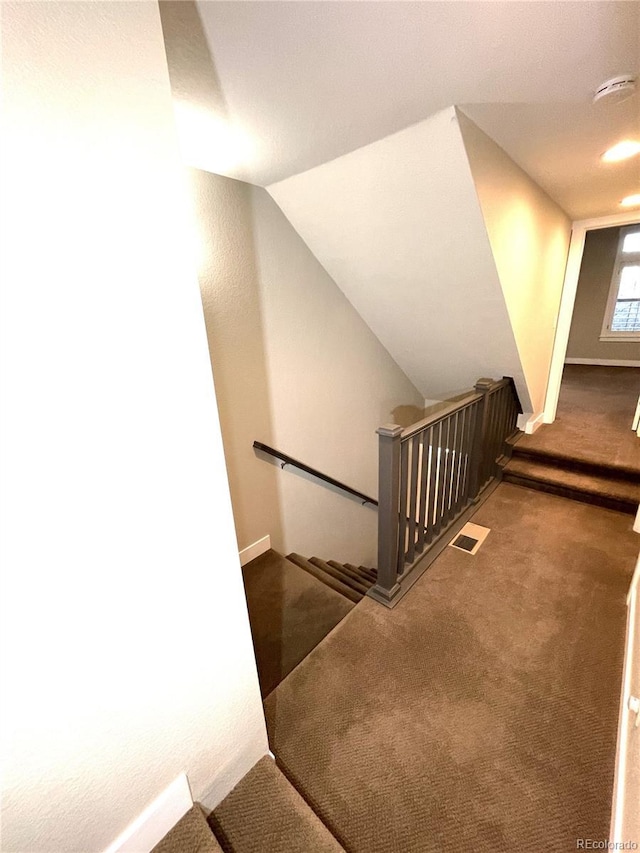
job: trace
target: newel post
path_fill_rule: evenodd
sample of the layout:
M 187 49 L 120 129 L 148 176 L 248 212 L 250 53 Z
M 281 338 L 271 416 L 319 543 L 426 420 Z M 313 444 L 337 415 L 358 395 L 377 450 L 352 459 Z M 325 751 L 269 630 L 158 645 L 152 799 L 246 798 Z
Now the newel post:
M 488 393 L 495 383 L 491 378 L 480 378 L 473 389 L 483 395 L 479 404 L 472 447 L 470 489 L 469 496 L 473 501 L 477 500 L 480 491 L 484 484 L 483 474 L 489 410 L 488 403 Z
M 401 589 L 397 580 L 399 521 L 400 470 L 401 437 L 404 428 L 396 425 L 386 425 L 376 430 L 379 437 L 379 474 L 378 541 L 378 561 L 377 582 L 371 591 L 372 597 L 376 598 L 384 603 L 392 600 Z

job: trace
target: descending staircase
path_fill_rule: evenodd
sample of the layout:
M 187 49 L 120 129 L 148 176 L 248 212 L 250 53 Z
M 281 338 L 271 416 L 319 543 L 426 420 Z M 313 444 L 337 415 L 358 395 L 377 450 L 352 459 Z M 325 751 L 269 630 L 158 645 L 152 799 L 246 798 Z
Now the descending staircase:
M 295 553 L 291 553 L 286 558 L 307 572 L 330 588 L 339 593 L 349 600 L 355 603 L 359 602 L 376 582 L 377 574 L 375 569 L 347 563 L 343 564 L 332 560 L 327 561 L 314 557 L 307 559 Z
M 153 853 L 265 853 L 344 853 L 344 849 L 278 768 L 272 758 L 265 755 L 249 772 L 214 811 L 206 818 L 198 803 L 187 813 L 154 849 Z
M 504 481 L 568 498 L 635 515 L 640 502 L 640 471 L 621 466 L 605 465 L 545 450 L 522 446 L 517 443 L 512 446 L 512 457 L 504 468 L 502 477 Z
M 271 549 L 243 566 L 242 571 L 261 692 L 264 699 L 284 679 L 363 598 L 376 579 L 376 572 L 369 568 L 313 558 L 309 560 L 294 553 L 287 558 Z

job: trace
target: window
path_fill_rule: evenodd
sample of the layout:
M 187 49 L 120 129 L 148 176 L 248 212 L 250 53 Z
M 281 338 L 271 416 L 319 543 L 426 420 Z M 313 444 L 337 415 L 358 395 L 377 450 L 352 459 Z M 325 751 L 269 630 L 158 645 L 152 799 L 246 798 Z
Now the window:
M 605 341 L 640 340 L 640 226 L 637 225 L 621 229 L 616 259 L 600 340 Z

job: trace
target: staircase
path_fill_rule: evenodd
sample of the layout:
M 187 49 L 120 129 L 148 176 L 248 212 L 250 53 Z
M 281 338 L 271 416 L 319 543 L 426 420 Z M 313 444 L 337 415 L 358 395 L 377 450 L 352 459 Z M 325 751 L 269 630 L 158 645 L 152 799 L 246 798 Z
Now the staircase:
M 266 853 L 344 853 L 344 849 L 329 831 L 278 768 L 272 758 L 265 755 L 249 772 L 214 811 L 206 818 L 199 805 L 195 804 L 154 849 L 153 853 Z
M 626 513 L 635 514 L 640 503 L 640 472 L 629 467 L 608 465 L 546 450 L 524 446 L 514 443 L 512 451 L 512 457 L 503 470 L 503 481 L 556 495 Z
M 512 458 L 503 470 L 503 479 L 508 482 L 629 514 L 635 514 L 640 500 L 640 444 L 632 427 L 634 410 L 637 404 L 640 371 L 634 368 L 581 365 L 565 365 L 556 421 L 544 425 L 532 435 L 521 436 L 512 447 Z
M 375 569 L 346 563 L 341 563 L 331 560 L 327 561 L 314 557 L 307 559 L 295 553 L 291 553 L 286 558 L 330 588 L 339 593 L 352 602 L 357 603 L 365 596 L 370 588 L 376 583 L 377 573 Z

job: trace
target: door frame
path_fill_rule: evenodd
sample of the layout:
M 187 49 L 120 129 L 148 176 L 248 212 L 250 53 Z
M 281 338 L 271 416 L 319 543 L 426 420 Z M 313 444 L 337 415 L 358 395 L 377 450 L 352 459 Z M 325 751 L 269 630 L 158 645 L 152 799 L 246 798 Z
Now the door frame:
M 636 209 L 625 212 L 603 217 L 572 222 L 572 230 L 561 300 L 558 315 L 542 422 L 548 424 L 555 420 L 573 313 L 586 236 L 587 231 L 633 224 L 640 222 L 640 211 Z

